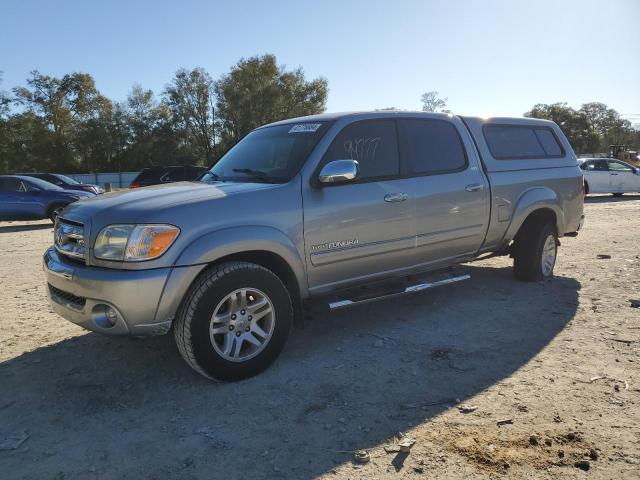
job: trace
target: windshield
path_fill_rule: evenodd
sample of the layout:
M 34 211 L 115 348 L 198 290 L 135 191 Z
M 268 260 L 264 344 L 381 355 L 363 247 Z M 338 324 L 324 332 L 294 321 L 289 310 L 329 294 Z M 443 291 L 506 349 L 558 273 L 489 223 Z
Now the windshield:
M 70 177 L 64 175 L 58 174 L 54 175 L 66 183 L 72 185 L 78 184 L 80 183 Z
M 202 178 L 202 182 L 225 181 L 281 183 L 289 181 L 299 170 L 328 127 L 327 123 L 316 122 L 312 123 L 287 124 L 257 129 L 250 133 L 224 155 Z
M 27 186 L 32 185 L 36 187 L 41 190 L 56 191 L 64 190 L 63 188 L 43 180 L 34 177 L 30 177 L 26 180 L 23 176 L 23 183 L 27 184 Z

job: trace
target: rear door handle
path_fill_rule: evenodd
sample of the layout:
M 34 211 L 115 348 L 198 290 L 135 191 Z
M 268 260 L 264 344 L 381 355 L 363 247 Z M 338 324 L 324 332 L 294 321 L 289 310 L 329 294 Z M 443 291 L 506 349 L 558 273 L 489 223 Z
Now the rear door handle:
M 468 184 L 470 185 L 466 185 L 465 190 L 468 192 L 474 192 L 482 190 L 483 186 L 480 184 Z
M 619 174 L 617 173 L 611 173 L 612 176 L 616 176 Z
M 408 199 L 408 194 L 404 193 L 394 193 L 392 194 L 388 194 L 384 196 L 384 201 L 389 203 L 402 202 Z

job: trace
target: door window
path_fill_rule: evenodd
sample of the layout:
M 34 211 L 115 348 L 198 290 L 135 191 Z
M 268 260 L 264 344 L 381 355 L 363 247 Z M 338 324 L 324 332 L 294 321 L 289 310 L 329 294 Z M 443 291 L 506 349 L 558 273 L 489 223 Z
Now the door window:
M 400 165 L 395 125 L 394 120 L 374 120 L 357 122 L 346 126 L 336 137 L 324 157 L 324 163 L 335 160 L 358 160 L 360 167 L 360 180 L 365 180 L 397 176 L 400 172 Z
M 608 171 L 609 169 L 606 161 L 604 160 L 597 160 L 595 161 L 587 162 L 585 170 L 589 171 Z
M 4 178 L 0 180 L 0 191 L 8 192 L 12 192 L 25 191 L 25 189 L 20 190 L 23 186 L 21 181 L 15 178 Z
M 630 166 L 618 161 L 608 161 L 608 166 L 609 170 L 619 172 L 633 172 L 633 170 Z
M 452 172 L 464 170 L 467 166 L 465 151 L 457 131 L 451 123 L 439 120 L 426 120 L 409 119 L 400 121 L 400 129 L 403 155 L 406 155 L 408 166 L 411 173 L 420 174 L 431 174 Z

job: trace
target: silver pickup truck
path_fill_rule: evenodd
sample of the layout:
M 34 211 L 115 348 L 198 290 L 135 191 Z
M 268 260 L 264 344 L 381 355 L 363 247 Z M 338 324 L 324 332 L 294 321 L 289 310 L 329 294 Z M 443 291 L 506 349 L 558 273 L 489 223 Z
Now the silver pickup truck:
M 283 350 L 295 320 L 302 317 L 311 300 L 335 310 L 469 278 L 452 266 L 493 255 L 512 255 L 516 279 L 537 280 L 552 277 L 560 236 L 576 234 L 583 222 L 584 181 L 571 146 L 556 123 L 522 118 L 476 118 L 427 113 L 375 112 L 310 116 L 273 123 L 254 130 L 222 157 L 199 182 L 186 182 L 107 194 L 72 204 L 59 216 L 54 229 L 54 246 L 43 255 L 49 297 L 56 313 L 84 328 L 105 334 L 143 336 L 173 332 L 180 353 L 191 367 L 208 378 L 236 380 L 252 376 L 268 367 Z

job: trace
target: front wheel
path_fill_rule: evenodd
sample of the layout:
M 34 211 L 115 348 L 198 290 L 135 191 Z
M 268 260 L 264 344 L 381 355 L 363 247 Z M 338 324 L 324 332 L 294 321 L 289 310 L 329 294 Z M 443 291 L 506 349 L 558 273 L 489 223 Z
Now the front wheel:
M 185 360 L 194 370 L 208 378 L 226 381 L 236 381 L 256 375 L 271 365 L 283 350 L 292 328 L 293 320 L 292 302 L 288 290 L 275 274 L 262 266 L 246 262 L 228 262 L 206 269 L 191 287 L 179 311 L 174 328 L 174 335 L 179 351 Z
M 555 228 L 551 223 L 532 221 L 523 227 L 516 240 L 514 246 L 514 273 L 516 278 L 520 280 L 529 281 L 546 279 L 552 277 L 557 255 L 557 234 Z

